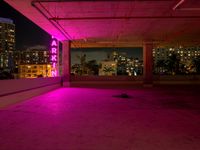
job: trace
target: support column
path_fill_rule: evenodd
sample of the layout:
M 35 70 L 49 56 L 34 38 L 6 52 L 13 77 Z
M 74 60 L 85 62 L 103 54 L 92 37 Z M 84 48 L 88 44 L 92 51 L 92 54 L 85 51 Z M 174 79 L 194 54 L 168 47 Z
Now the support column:
M 69 41 L 62 41 L 62 78 L 63 86 L 69 86 L 70 80 L 71 62 L 71 57 L 70 52 L 71 42 Z
M 153 83 L 153 52 L 152 54 L 153 50 L 153 44 L 151 43 L 145 43 L 143 47 L 143 58 L 144 66 L 143 70 L 144 82 L 145 85 L 150 85 L 150 87 Z

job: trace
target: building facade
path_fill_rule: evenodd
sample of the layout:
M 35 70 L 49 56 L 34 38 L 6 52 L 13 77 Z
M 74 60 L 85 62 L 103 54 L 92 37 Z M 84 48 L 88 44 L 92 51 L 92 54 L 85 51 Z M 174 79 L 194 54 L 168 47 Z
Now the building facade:
M 19 77 L 22 78 L 29 78 L 46 77 L 51 77 L 52 66 L 50 63 L 50 52 L 44 47 L 39 47 L 41 46 L 37 47 L 30 48 L 26 50 L 22 51 L 18 51 L 19 59 Z
M 11 70 L 15 68 L 16 66 L 15 57 L 14 59 L 15 45 L 15 25 L 11 19 L 4 18 L 0 18 L 0 68 L 3 69 L 9 69 Z
M 20 57 L 19 59 L 19 63 L 23 65 L 24 64 L 49 64 L 50 62 L 50 54 L 49 50 L 48 50 L 45 48 L 32 48 L 34 49 L 30 49 L 24 50 L 19 52 Z
M 19 77 L 22 78 L 31 78 L 46 77 L 51 77 L 52 66 L 49 64 L 25 64 L 23 65 L 19 65 Z

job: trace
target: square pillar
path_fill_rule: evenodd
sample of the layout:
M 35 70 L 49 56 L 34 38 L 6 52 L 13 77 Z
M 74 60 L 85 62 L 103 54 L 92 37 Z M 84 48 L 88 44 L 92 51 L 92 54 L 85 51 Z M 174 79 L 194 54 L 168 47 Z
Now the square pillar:
M 144 66 L 143 70 L 144 69 L 143 73 L 144 79 L 144 84 L 149 85 L 153 84 L 153 44 L 151 43 L 145 43 L 143 47 L 143 58 Z
M 63 86 L 69 86 L 70 81 L 71 65 L 71 57 L 70 52 L 71 42 L 69 41 L 62 41 L 62 78 Z

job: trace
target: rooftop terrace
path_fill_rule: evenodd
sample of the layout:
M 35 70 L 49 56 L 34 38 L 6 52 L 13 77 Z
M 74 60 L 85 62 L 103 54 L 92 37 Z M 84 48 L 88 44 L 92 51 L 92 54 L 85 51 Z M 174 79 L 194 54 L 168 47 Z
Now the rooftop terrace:
M 200 149 L 200 130 L 199 126 L 200 122 L 200 105 L 198 87 L 189 85 L 187 86 L 166 86 L 147 88 L 70 88 L 61 88 L 36 97 L 9 107 L 0 110 L 0 149 L 4 150 L 56 150 L 145 150 L 196 150 Z M 124 93 L 128 94 L 128 98 L 119 97 Z

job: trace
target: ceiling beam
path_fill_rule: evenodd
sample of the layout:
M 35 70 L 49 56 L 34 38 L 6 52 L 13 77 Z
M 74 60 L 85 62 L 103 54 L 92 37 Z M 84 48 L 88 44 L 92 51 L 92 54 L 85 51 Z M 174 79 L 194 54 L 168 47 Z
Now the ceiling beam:
M 60 32 L 67 40 L 72 41 L 73 39 L 72 38 L 59 23 L 52 20 L 49 20 L 49 17 L 39 8 L 41 7 L 38 7 L 35 3 L 35 2 L 32 1 L 31 3 L 32 7 L 33 7 L 45 18 Z M 38 4 L 51 16 L 50 11 L 49 13 L 41 3 L 36 3 Z M 74 47 L 79 47 L 74 43 L 73 43 Z
M 62 28 L 61 30 L 59 26 L 58 28 L 58 25 L 54 22 L 50 20 L 49 19 L 47 15 L 36 5 L 35 6 L 35 2 L 32 1 L 31 5 L 45 18 L 60 32 L 66 39 L 71 40 L 69 36 L 63 31 L 62 32 Z
M 192 16 L 116 16 L 110 17 L 106 16 L 102 17 L 66 17 L 62 18 L 56 17 L 49 18 L 49 20 L 59 21 L 60 20 L 121 20 L 126 19 L 124 20 L 129 19 L 199 19 L 200 17 L 200 16 L 194 15 Z

